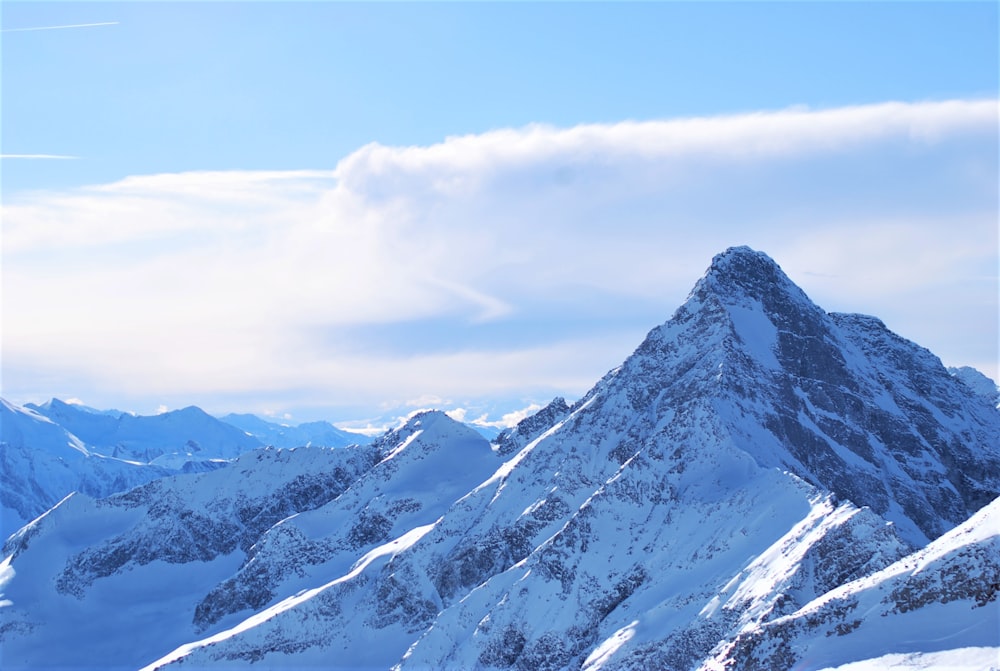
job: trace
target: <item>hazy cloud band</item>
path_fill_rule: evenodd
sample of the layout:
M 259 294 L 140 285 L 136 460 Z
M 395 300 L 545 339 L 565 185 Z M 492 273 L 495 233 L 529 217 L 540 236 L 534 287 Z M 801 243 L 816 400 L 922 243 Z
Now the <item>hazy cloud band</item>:
M 155 396 L 157 404 L 170 394 L 207 405 L 265 389 L 272 407 L 322 396 L 330 405 L 435 396 L 444 398 L 556 392 L 573 395 L 626 356 L 648 328 L 666 319 L 716 252 L 732 244 L 749 244 L 770 253 L 824 308 L 878 313 L 891 327 L 942 355 L 948 363 L 971 363 L 996 376 L 997 100 L 957 100 L 944 102 L 890 103 L 824 110 L 794 109 L 717 117 L 585 125 L 565 129 L 536 126 L 449 138 L 430 146 L 364 146 L 327 171 L 205 172 L 137 176 L 86 188 L 15 195 L 4 204 L 4 354 L 26 372 L 4 380 L 9 394 L 64 370 L 89 383 Z M 435 328 L 455 345 L 443 352 Z M 75 387 L 65 393 L 100 405 Z

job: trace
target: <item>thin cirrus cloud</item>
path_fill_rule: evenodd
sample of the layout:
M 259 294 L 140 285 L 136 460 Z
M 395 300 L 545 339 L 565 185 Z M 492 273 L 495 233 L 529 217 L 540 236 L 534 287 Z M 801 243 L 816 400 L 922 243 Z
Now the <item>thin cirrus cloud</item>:
M 795 109 L 728 116 L 555 128 L 534 126 L 449 138 L 431 146 L 360 148 L 328 171 L 212 172 L 136 176 L 87 188 L 26 194 L 4 203 L 5 321 L 4 359 L 17 361 L 16 374 L 4 373 L 8 391 L 63 372 L 81 399 L 89 386 L 162 401 L 195 402 L 218 410 L 245 409 L 249 396 L 270 408 L 380 406 L 389 399 L 514 397 L 539 401 L 557 393 L 573 397 L 628 355 L 647 329 L 668 317 L 716 252 L 737 243 L 767 251 L 823 308 L 877 313 L 890 327 L 941 354 L 947 363 L 975 365 L 996 377 L 997 101 L 958 100 L 941 102 L 893 103 L 824 110 Z
M 0 159 L 17 159 L 40 160 L 72 160 L 77 159 L 80 157 L 69 155 L 39 153 L 30 153 L 28 154 L 0 154 Z
M 76 29 L 116 25 L 120 25 L 118 21 L 111 21 L 109 22 L 97 22 L 77 24 L 69 24 L 29 27 L 11 28 L 0 30 L 1 33 L 23 32 L 46 31 L 53 30 Z

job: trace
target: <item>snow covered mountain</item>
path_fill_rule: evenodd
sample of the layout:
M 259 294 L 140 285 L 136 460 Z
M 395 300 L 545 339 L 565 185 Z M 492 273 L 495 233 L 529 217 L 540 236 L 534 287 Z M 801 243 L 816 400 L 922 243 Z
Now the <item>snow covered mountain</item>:
M 9 540 L 4 549 L 5 563 L 0 570 L 0 590 L 9 607 L 0 608 L 0 631 L 4 668 L 48 665 L 96 669 L 135 668 L 206 631 L 235 625 L 248 613 L 309 587 L 316 572 L 346 572 L 361 552 L 395 534 L 440 517 L 446 506 L 491 473 L 497 461 L 487 441 L 438 412 L 420 417 L 373 445 L 339 449 L 313 448 L 260 450 L 244 455 L 227 468 L 203 474 L 165 478 L 123 494 L 96 501 L 81 495 L 72 495 Z M 331 543 L 313 542 L 300 529 L 307 523 L 335 531 Z M 134 613 L 125 603 L 144 604 Z M 392 494 L 383 491 L 392 482 Z
M 117 415 L 97 412 L 80 406 L 53 399 L 41 405 L 26 404 L 27 408 L 47 417 L 76 436 L 95 451 L 108 456 L 163 465 L 210 459 L 233 459 L 246 452 L 264 446 L 262 442 L 245 431 L 215 418 L 194 406 L 150 416 L 121 413 Z
M 155 416 L 137 416 L 116 411 L 102 411 L 53 399 L 41 405 L 28 404 L 21 408 L 0 399 L 0 513 L 0 537 L 4 538 L 53 506 L 71 492 L 78 491 L 94 497 L 104 497 L 171 474 L 217 469 L 224 462 L 262 445 L 257 439 L 192 407 Z
M 0 645 L 4 668 L 210 668 L 595 669 L 818 669 L 911 654 L 918 662 L 976 663 L 1000 653 L 996 619 L 998 494 L 1000 490 L 1000 412 L 926 351 L 892 333 L 873 317 L 824 313 L 767 256 L 742 247 L 720 253 L 671 320 L 652 330 L 636 352 L 572 406 L 560 398 L 491 443 L 440 412 L 423 413 L 369 446 L 255 451 L 220 471 L 163 479 L 100 501 L 74 494 L 7 541 L 0 566 Z M 937 644 L 907 632 L 937 621 Z
M 27 408 L 19 408 L 0 398 L 0 537 L 4 538 L 53 506 L 70 492 L 80 491 L 97 498 L 128 489 L 174 472 L 163 468 L 107 457 L 91 452 L 80 439 L 45 417 Z
M 252 414 L 241 414 L 231 413 L 220 418 L 221 421 L 236 427 L 256 438 L 265 445 L 281 448 L 288 448 L 304 446 L 333 447 L 345 447 L 349 445 L 368 442 L 371 440 L 362 435 L 339 429 L 328 422 L 322 421 L 307 422 L 294 426 L 266 421 Z

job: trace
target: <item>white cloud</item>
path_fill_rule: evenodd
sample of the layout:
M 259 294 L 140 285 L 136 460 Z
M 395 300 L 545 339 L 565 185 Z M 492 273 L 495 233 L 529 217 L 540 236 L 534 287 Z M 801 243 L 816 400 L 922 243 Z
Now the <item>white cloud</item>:
M 477 426 L 501 429 L 510 428 L 515 426 L 524 419 L 536 413 L 544 407 L 541 404 L 533 403 L 523 408 L 503 414 L 499 420 L 490 421 L 487 415 L 483 415 L 469 423 Z
M 528 168 L 554 161 L 578 164 L 679 158 L 762 159 L 828 152 L 841 152 L 876 141 L 895 140 L 932 144 L 952 135 L 995 131 L 998 109 L 995 100 L 953 101 L 910 104 L 897 102 L 814 111 L 801 107 L 775 112 L 656 121 L 582 125 L 564 130 L 536 124 L 522 129 L 502 129 L 483 134 L 452 137 L 429 147 L 386 147 L 373 142 L 339 163 L 337 177 L 353 191 L 386 197 L 409 193 L 416 184 L 458 197 L 482 185 L 490 176 L 512 168 Z
M 453 408 L 455 409 L 447 410 L 445 414 L 455 421 L 462 422 L 466 421 L 467 410 L 464 408 Z
M 544 406 L 538 403 L 532 403 L 527 406 L 510 412 L 503 413 L 499 419 L 489 420 L 489 413 L 484 413 L 473 419 L 469 419 L 469 409 L 460 407 L 448 410 L 445 414 L 457 421 L 484 428 L 503 429 L 514 427 L 521 421 L 541 410 Z
M 137 176 L 87 188 L 15 195 L 4 202 L 4 347 L 6 395 L 57 374 L 78 382 L 68 391 L 92 399 L 91 387 L 116 388 L 122 395 L 183 399 L 210 405 L 213 398 L 243 398 L 256 389 L 276 411 L 317 402 L 377 406 L 395 399 L 458 398 L 496 394 L 578 395 L 631 351 L 646 329 L 666 319 L 717 251 L 744 242 L 769 253 L 824 307 L 878 313 L 892 327 L 938 352 L 949 363 L 975 362 L 996 377 L 997 101 L 886 104 L 815 111 L 798 109 L 733 116 L 554 128 L 538 126 L 450 138 L 429 147 L 364 146 L 329 171 L 207 172 Z M 433 326 L 450 346 L 434 346 Z M 467 331 L 490 341 L 462 341 Z M 627 324 L 614 321 L 624 309 L 632 318 Z

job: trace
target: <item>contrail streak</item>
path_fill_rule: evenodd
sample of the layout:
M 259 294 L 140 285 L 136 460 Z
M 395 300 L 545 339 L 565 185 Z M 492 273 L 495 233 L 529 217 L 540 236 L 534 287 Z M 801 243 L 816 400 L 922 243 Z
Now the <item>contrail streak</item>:
M 0 31 L 4 33 L 13 32 L 21 32 L 64 29 L 83 28 L 90 27 L 114 25 L 117 25 L 121 22 L 115 21 L 110 22 L 105 22 L 78 24 L 47 26 L 4 29 Z
M 47 154 L 0 154 L 0 159 L 46 159 L 67 160 L 71 160 L 79 158 L 78 156 Z

